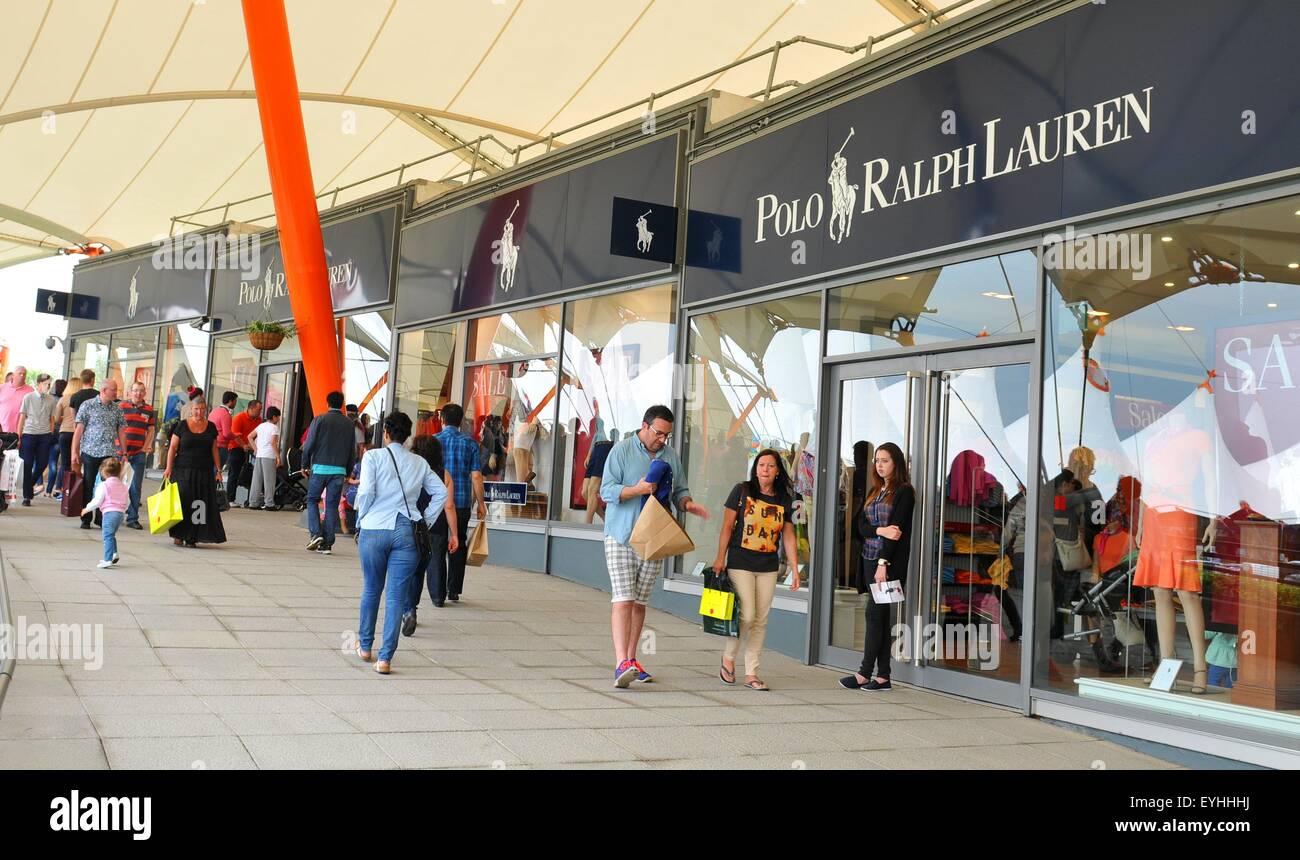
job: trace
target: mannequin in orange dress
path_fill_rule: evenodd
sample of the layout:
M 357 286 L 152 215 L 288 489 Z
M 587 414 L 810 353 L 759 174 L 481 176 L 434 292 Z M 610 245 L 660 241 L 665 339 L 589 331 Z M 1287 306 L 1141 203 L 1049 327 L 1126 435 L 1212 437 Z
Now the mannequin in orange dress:
M 1197 551 L 1198 539 L 1197 516 L 1193 511 L 1194 486 L 1199 476 L 1211 486 L 1214 475 L 1209 435 L 1190 426 L 1185 413 L 1177 410 L 1164 416 L 1165 428 L 1147 442 L 1142 515 L 1139 527 L 1139 554 L 1133 585 L 1154 590 L 1158 636 L 1162 660 L 1176 658 L 1176 610 L 1172 594 L 1178 592 L 1194 657 L 1194 675 L 1191 693 L 1207 693 L 1205 621 L 1200 599 L 1201 573 Z

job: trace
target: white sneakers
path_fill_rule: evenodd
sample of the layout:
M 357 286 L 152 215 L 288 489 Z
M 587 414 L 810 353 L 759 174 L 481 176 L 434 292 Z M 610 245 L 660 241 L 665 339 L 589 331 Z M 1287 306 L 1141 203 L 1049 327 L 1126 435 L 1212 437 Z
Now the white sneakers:
M 97 563 L 97 568 L 102 569 L 112 568 L 114 566 L 114 562 L 109 560 L 102 560 Z

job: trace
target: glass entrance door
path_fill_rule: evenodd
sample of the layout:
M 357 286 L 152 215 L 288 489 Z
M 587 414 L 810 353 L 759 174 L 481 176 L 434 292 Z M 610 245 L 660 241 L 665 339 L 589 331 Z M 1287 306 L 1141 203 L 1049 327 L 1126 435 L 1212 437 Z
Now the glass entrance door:
M 833 367 L 828 376 L 827 469 L 836 468 L 838 474 L 823 473 L 823 505 L 837 514 L 820 535 L 830 568 L 819 578 L 819 661 L 850 670 L 860 665 L 868 594 L 857 593 L 875 571 L 862 569 L 861 540 L 868 527 L 861 516 L 876 447 L 887 441 L 895 442 L 904 453 L 917 498 L 904 603 L 894 608 L 893 678 L 993 702 L 1020 704 L 1022 668 L 1021 641 L 1028 641 L 1023 572 L 1025 553 L 1024 510 L 1035 510 L 1029 497 L 1030 373 L 1029 347 L 1002 347 Z
M 280 439 L 281 454 L 285 454 L 297 441 L 293 434 L 293 418 L 296 408 L 297 381 L 300 364 L 286 364 L 263 366 L 260 371 L 259 396 L 263 404 L 263 417 L 269 408 L 273 406 L 281 410 L 282 416 Z

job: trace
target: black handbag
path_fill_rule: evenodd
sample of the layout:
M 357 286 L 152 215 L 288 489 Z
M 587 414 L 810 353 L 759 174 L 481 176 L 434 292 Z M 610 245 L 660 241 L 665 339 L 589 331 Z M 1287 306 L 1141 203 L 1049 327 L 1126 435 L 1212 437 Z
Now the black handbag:
M 419 555 L 421 562 L 425 562 L 432 558 L 433 552 L 433 543 L 431 531 L 423 518 L 417 519 L 413 518 L 405 495 L 405 491 L 401 484 L 400 474 L 393 451 L 389 447 L 388 452 L 394 465 L 399 491 L 403 494 L 403 499 L 411 525 L 415 546 Z

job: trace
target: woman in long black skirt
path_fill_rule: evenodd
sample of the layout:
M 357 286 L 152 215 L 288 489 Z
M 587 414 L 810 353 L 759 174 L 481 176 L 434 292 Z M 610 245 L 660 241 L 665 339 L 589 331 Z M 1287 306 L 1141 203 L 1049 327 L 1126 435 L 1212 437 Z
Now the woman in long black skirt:
M 177 484 L 184 518 L 169 530 L 175 544 L 194 548 L 199 543 L 224 543 L 226 539 L 216 496 L 216 488 L 220 473 L 220 461 L 217 449 L 215 425 L 207 420 L 207 404 L 201 397 L 191 402 L 188 418 L 178 421 L 171 436 L 164 479 L 171 479 Z

